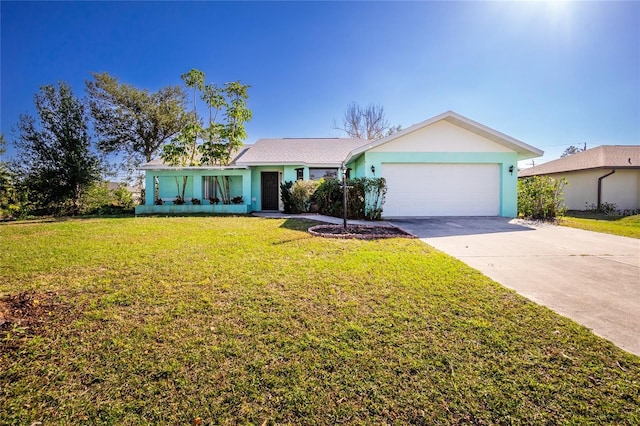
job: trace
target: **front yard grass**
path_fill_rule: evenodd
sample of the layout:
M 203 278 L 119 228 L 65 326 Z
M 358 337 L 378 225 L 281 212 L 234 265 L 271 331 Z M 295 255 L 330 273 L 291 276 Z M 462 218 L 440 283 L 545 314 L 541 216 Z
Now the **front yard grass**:
M 49 223 L 0 225 L 0 294 L 12 295 L 29 290 L 35 305 L 52 299 L 54 308 L 39 328 L 30 330 L 16 324 L 0 343 L 0 424 L 238 424 L 638 424 L 640 420 L 640 358 L 626 353 L 577 324 L 515 294 L 458 261 L 415 240 L 395 239 L 372 241 L 321 239 L 304 232 L 312 222 L 241 217 L 195 218 L 79 219 Z
M 602 214 L 574 211 L 570 211 L 564 217 L 560 219 L 560 225 L 593 231 L 635 238 L 640 238 L 640 215 L 629 216 L 625 217 L 613 216 L 606 216 Z

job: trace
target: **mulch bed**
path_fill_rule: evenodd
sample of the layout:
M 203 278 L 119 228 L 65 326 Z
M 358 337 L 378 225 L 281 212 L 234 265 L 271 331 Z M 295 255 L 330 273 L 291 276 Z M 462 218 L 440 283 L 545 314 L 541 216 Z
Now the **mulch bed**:
M 70 310 L 69 307 L 60 302 L 58 294 L 53 292 L 22 292 L 17 294 L 0 297 L 0 351 L 18 348 L 25 339 L 31 336 L 42 334 L 45 325 L 61 315 L 67 315 Z
M 328 238 L 355 239 L 370 239 L 393 238 L 415 238 L 415 235 L 410 234 L 399 228 L 393 226 L 371 225 L 347 225 L 346 233 L 342 225 L 331 225 L 324 224 L 311 227 L 307 230 L 313 235 Z

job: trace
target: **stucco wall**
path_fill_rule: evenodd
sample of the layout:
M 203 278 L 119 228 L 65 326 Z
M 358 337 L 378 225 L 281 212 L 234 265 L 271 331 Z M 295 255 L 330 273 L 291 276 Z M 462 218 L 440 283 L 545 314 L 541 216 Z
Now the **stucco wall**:
M 193 168 L 182 171 L 176 170 L 146 170 L 145 181 L 145 204 L 150 206 L 154 205 L 154 178 L 157 177 L 159 182 L 159 194 L 160 198 L 174 198 L 178 193 L 178 186 L 176 186 L 176 177 L 181 187 L 183 180 L 183 176 L 188 176 L 187 184 L 185 188 L 185 202 L 190 203 L 191 198 L 195 198 L 202 199 L 203 193 L 203 176 L 231 176 L 230 183 L 230 197 L 243 196 L 244 200 L 244 204 L 250 204 L 251 194 L 251 170 L 245 169 L 211 170 Z M 206 204 L 205 200 L 202 204 Z
M 564 190 L 564 203 L 569 210 L 583 210 L 597 205 L 597 192 L 598 178 L 609 173 L 612 169 L 598 169 L 549 175 L 557 179 L 564 177 L 568 180 Z M 602 180 L 602 202 L 615 203 L 619 209 L 640 209 L 640 170 L 626 170 L 622 169 L 607 177 Z
M 369 152 L 422 152 L 426 151 L 433 152 L 513 152 L 510 149 L 450 123 L 445 121 L 439 121 L 435 123 L 370 150 Z
M 288 166 L 284 167 L 272 166 L 262 166 L 252 168 L 252 176 L 251 189 L 252 193 L 251 206 L 253 211 L 258 211 L 262 210 L 261 191 L 261 172 L 278 172 L 281 178 L 280 182 L 285 181 L 296 181 L 296 175 L 295 168 L 300 166 Z M 279 203 L 282 204 L 280 197 Z M 280 205 L 280 209 L 284 206 Z

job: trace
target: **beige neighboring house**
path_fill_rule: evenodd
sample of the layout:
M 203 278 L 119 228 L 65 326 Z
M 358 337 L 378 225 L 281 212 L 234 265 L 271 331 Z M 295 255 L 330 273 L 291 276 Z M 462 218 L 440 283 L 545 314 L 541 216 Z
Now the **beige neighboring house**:
M 601 146 L 555 160 L 530 168 L 519 171 L 518 178 L 540 175 L 547 175 L 556 179 L 563 178 L 567 179 L 567 185 L 564 190 L 564 200 L 566 207 L 570 210 L 586 210 L 595 207 L 600 207 L 602 203 L 615 203 L 620 210 L 633 210 L 640 209 L 640 146 L 631 146 L 614 145 L 610 146 Z

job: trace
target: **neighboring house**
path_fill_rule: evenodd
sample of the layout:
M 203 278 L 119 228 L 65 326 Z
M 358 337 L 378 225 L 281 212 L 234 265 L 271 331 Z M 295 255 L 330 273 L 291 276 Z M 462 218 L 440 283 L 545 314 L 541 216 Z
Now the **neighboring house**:
M 519 172 L 519 178 L 541 175 L 551 176 L 556 179 L 564 178 L 568 181 L 564 189 L 564 203 L 569 210 L 587 210 L 595 207 L 599 208 L 604 203 L 615 203 L 620 210 L 631 210 L 640 209 L 640 146 L 615 146 L 600 146 L 539 165 Z
M 449 111 L 377 141 L 335 138 L 325 139 L 260 139 L 253 145 L 246 145 L 227 167 L 204 166 L 179 168 L 166 166 L 160 161 L 153 161 L 143 166 L 146 178 L 146 197 L 144 205 L 136 206 L 136 214 L 198 212 L 243 213 L 281 209 L 280 183 L 301 179 L 319 179 L 325 177 L 340 177 L 344 168 L 351 177 L 383 177 L 387 180 L 388 190 L 383 210 L 384 217 L 414 216 L 499 216 L 512 217 L 517 215 L 517 161 L 542 156 L 540 150 L 453 112 Z M 243 196 L 243 204 L 209 205 L 207 199 L 216 196 L 213 180 L 215 176 L 229 176 L 231 196 Z M 174 205 L 170 202 L 178 192 L 176 180 L 181 182 L 184 176 L 188 177 L 185 195 L 186 205 Z M 189 205 L 190 198 L 202 199 L 202 205 Z M 165 205 L 153 205 L 156 197 L 163 199 Z
M 124 187 L 127 191 L 131 193 L 133 202 L 138 202 L 138 201 L 142 202 L 141 197 L 141 193 L 140 188 L 124 184 L 121 182 L 116 182 L 108 181 L 108 190 L 112 192 L 122 187 Z

